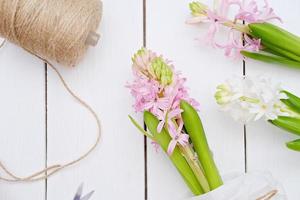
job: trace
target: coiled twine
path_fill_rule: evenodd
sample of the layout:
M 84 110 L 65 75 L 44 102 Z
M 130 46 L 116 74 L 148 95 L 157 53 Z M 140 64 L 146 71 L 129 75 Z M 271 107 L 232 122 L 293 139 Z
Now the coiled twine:
M 102 2 L 99 0 L 0 0 L 0 35 L 10 41 L 22 47 L 30 52 L 48 60 L 53 60 L 64 65 L 73 66 L 78 63 L 85 53 L 89 45 L 86 42 L 90 34 L 96 32 L 102 16 Z

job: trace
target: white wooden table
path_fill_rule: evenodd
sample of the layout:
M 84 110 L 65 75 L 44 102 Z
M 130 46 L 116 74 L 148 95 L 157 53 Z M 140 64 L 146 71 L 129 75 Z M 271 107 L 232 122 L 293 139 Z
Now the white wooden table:
M 234 171 L 268 170 L 283 184 L 290 200 L 298 200 L 300 192 L 300 153 L 289 151 L 283 143 L 297 138 L 262 121 L 250 125 L 246 127 L 233 121 L 228 115 L 219 111 L 213 96 L 216 85 L 232 75 L 243 73 L 243 62 L 230 60 L 224 57 L 222 52 L 198 44 L 194 39 L 206 29 L 186 25 L 185 20 L 189 17 L 188 0 L 104 0 L 104 17 L 100 30 L 102 37 L 99 46 L 91 49 L 83 62 L 75 68 L 58 67 L 73 89 L 94 106 L 101 117 L 103 126 L 103 136 L 99 148 L 85 161 L 56 175 L 45 181 L 27 184 L 10 184 L 0 181 L 0 200 L 71 200 L 79 184 L 84 181 L 87 190 L 97 190 L 93 199 L 168 200 L 176 200 L 191 195 L 185 185 L 165 154 L 155 152 L 149 141 L 144 144 L 144 139 L 128 120 L 127 115 L 132 114 L 142 121 L 141 116 L 134 114 L 132 107 L 133 100 L 125 86 L 126 81 L 132 80 L 131 69 L 131 55 L 145 43 L 147 47 L 173 60 L 176 66 L 188 79 L 188 85 L 191 89 L 191 94 L 201 102 L 201 115 L 214 156 L 222 174 Z M 7 44 L 0 52 L 0 89 L 1 93 L 0 110 L 0 160 L 18 175 L 26 175 L 47 166 L 77 157 L 92 144 L 95 137 L 96 127 L 90 115 L 83 109 L 65 92 L 53 71 L 46 68 L 44 64 L 15 45 Z M 276 81 L 282 82 L 286 88 L 300 95 L 300 71 L 247 60 L 245 64 L 246 73 L 251 75 L 264 74 L 270 76 Z M 283 26 L 300 35 L 300 0 L 270 0 L 271 4 L 284 21 Z

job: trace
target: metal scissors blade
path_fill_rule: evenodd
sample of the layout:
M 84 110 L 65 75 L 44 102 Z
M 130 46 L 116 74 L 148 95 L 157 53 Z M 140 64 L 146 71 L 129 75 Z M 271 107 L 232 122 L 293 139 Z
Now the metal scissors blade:
M 89 200 L 93 194 L 95 192 L 93 191 L 92 191 L 87 194 L 83 197 L 80 196 L 82 196 L 83 186 L 83 182 L 79 187 L 77 191 L 73 200 Z

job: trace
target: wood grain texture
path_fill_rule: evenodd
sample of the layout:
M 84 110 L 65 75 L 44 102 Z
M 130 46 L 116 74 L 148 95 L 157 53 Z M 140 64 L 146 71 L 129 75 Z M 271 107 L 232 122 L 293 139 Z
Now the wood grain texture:
M 250 124 L 247 128 L 248 144 L 248 156 L 249 170 L 266 170 L 271 172 L 276 179 L 282 183 L 287 193 L 289 199 L 294 200 L 299 199 L 300 169 L 299 170 L 300 162 L 300 154 L 297 152 L 293 152 L 285 147 L 285 143 L 298 138 L 294 135 L 288 133 L 288 132 L 281 130 L 262 120 L 258 122 Z M 274 83 L 282 83 L 282 87 L 289 90 L 295 94 L 300 95 L 300 87 L 299 83 L 300 71 L 283 66 L 279 66 L 248 60 L 247 59 L 246 66 L 247 75 L 255 76 L 260 75 L 271 77 Z M 292 0 L 287 2 L 276 0 L 269 0 L 270 4 L 274 9 L 277 14 L 281 17 L 284 23 L 283 24 L 277 23 L 281 26 L 293 33 L 300 35 L 300 27 L 298 21 L 300 17 L 299 9 L 300 7 L 300 2 L 296 0 Z
M 66 80 L 77 93 L 94 107 L 102 121 L 103 134 L 100 145 L 94 153 L 81 163 L 55 176 L 48 180 L 48 200 L 63 199 L 72 199 L 77 188 L 81 182 L 85 182 L 85 190 L 97 190 L 92 199 L 126 199 L 139 200 L 144 198 L 144 162 L 143 137 L 130 122 L 127 115 L 133 113 L 131 105 L 133 101 L 128 90 L 125 86 L 126 82 L 132 79 L 131 70 L 131 57 L 136 50 L 142 46 L 143 32 L 142 1 L 138 0 L 123 1 L 117 0 L 104 0 L 104 18 L 99 31 L 102 36 L 97 47 L 91 48 L 82 63 L 74 68 L 59 68 Z M 76 158 L 95 141 L 96 125 L 90 115 L 65 92 L 54 73 L 49 69 L 48 86 L 48 164 Z
M 235 62 L 226 59 L 221 51 L 217 51 L 195 40 L 195 38 L 204 34 L 207 26 L 193 26 L 185 24 L 185 20 L 190 16 L 188 5 L 189 1 L 175 1 L 167 0 L 163 1 L 153 0 L 147 0 L 147 47 L 157 52 L 162 54 L 167 58 L 173 60 L 176 68 L 187 78 L 187 85 L 190 89 L 191 96 L 197 99 L 201 103 L 200 114 L 206 131 L 210 146 L 214 154 L 215 159 L 222 175 L 232 171 L 244 172 L 244 161 L 243 126 L 236 123 L 223 113 L 218 110 L 214 100 L 214 94 L 216 85 L 234 73 L 242 74 L 242 68 L 243 66 L 241 61 Z M 190 196 L 191 194 L 176 170 L 163 152 L 156 153 L 149 143 L 148 166 L 148 181 L 149 200 L 175 200 Z M 206 1 L 209 5 L 213 2 Z
M 44 168 L 45 158 L 45 121 L 44 70 L 43 63 L 17 46 L 7 43 L 0 51 L 0 87 L 1 93 L 0 108 L 1 112 L 0 117 L 0 160 L 13 172 L 20 176 L 26 176 L 40 169 Z M 43 200 L 45 192 L 44 182 L 25 184 L 17 183 L 13 184 L 0 181 L 0 199 L 6 200 L 15 199 L 22 199 Z M 1 175 L 3 175 L 3 171 L 0 171 Z

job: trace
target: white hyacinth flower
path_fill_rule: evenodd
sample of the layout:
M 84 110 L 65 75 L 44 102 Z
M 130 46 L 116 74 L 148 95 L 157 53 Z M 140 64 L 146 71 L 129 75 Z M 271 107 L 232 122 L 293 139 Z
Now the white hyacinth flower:
M 287 95 L 283 93 L 280 85 L 274 85 L 270 80 L 263 77 L 255 78 L 253 79 L 249 77 L 235 77 L 229 80 L 222 84 L 217 87 L 217 91 L 215 95 L 216 102 L 221 106 L 222 110 L 229 112 L 234 119 L 246 123 L 258 120 L 264 117 L 267 120 L 274 120 L 278 118 L 278 116 L 289 116 L 289 112 L 286 106 L 280 101 L 283 99 L 288 99 Z

